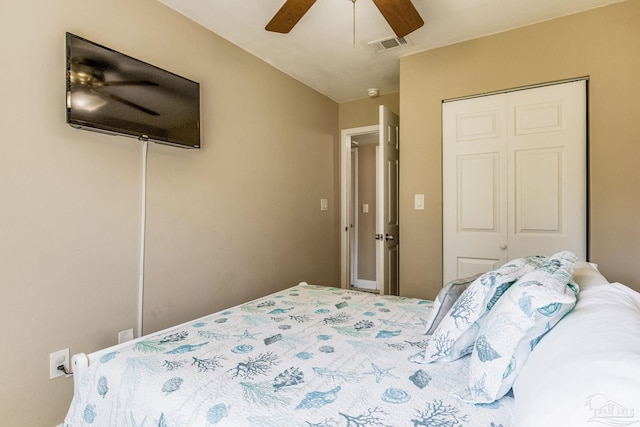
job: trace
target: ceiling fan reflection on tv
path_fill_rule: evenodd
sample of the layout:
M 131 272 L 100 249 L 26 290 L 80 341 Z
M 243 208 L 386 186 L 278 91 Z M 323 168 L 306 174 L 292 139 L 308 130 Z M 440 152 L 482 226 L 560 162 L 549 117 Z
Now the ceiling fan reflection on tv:
M 73 59 L 71 68 L 69 71 L 69 77 L 72 84 L 76 87 L 84 89 L 86 92 L 97 96 L 101 98 L 106 98 L 128 106 L 142 112 L 152 116 L 159 116 L 159 113 L 138 104 L 116 95 L 102 90 L 103 88 L 119 86 L 158 86 L 158 84 L 146 80 L 132 81 L 106 81 L 103 69 L 108 69 L 109 65 L 103 61 L 80 57 Z
M 416 9 L 410 0 L 373 0 L 373 2 L 386 20 L 396 35 L 401 38 L 423 26 L 424 22 Z M 268 31 L 283 33 L 289 33 L 315 2 L 317 0 L 286 0 L 282 7 L 281 7 L 265 28 Z M 355 4 L 355 0 L 350 0 Z

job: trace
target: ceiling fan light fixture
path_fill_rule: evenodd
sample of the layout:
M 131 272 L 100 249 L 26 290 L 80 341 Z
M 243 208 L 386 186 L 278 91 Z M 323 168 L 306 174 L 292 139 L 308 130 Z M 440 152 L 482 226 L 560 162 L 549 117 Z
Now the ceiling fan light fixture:
M 106 104 L 106 101 L 96 94 L 92 93 L 88 91 L 83 90 L 75 93 L 73 95 L 69 92 L 67 96 L 67 105 L 77 109 L 79 109 L 91 112 L 96 110 Z

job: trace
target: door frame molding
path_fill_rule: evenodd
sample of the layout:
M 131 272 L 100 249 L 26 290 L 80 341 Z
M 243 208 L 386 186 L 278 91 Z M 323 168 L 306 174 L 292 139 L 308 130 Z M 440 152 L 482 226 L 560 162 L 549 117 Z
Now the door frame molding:
M 351 263 L 350 257 L 352 243 L 349 237 L 349 226 L 351 191 L 351 151 L 352 137 L 379 132 L 380 128 L 379 124 L 346 129 L 341 130 L 340 149 L 341 176 L 340 199 L 341 204 L 340 213 L 340 282 L 341 288 L 350 289 Z
M 350 151 L 351 157 L 350 164 L 352 168 L 349 177 L 351 180 L 349 186 L 351 192 L 349 199 L 349 205 L 355 207 L 359 207 L 359 178 L 358 174 L 359 168 L 359 147 L 351 147 Z M 354 284 L 354 287 L 358 282 L 358 270 L 359 244 L 354 244 L 350 246 L 349 260 L 351 264 L 349 270 L 350 280 L 349 284 Z M 359 223 L 358 208 L 347 212 L 348 217 L 352 222 L 352 232 L 346 231 L 350 241 L 359 242 Z

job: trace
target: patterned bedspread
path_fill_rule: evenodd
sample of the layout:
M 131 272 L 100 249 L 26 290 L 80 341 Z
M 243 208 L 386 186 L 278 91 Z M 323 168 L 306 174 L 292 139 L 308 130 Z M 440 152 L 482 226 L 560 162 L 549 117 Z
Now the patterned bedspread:
M 243 426 L 359 427 L 370 426 L 480 426 L 493 427 L 513 425 L 513 398 L 506 397 L 490 405 L 480 406 L 463 403 L 450 394 L 466 384 L 468 357 L 450 363 L 414 364 L 407 359 L 425 346 L 424 323 L 431 308 L 431 301 L 378 295 L 302 283 L 292 288 L 177 327 L 144 337 L 105 353 L 90 365 L 81 378 L 64 425 L 69 426 Z

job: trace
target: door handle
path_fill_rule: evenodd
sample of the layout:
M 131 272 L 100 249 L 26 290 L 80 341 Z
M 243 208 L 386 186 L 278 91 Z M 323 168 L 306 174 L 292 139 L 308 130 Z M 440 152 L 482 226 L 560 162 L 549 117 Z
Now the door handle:
M 395 237 L 394 236 L 389 234 L 385 234 L 385 240 L 387 241 L 394 240 Z

